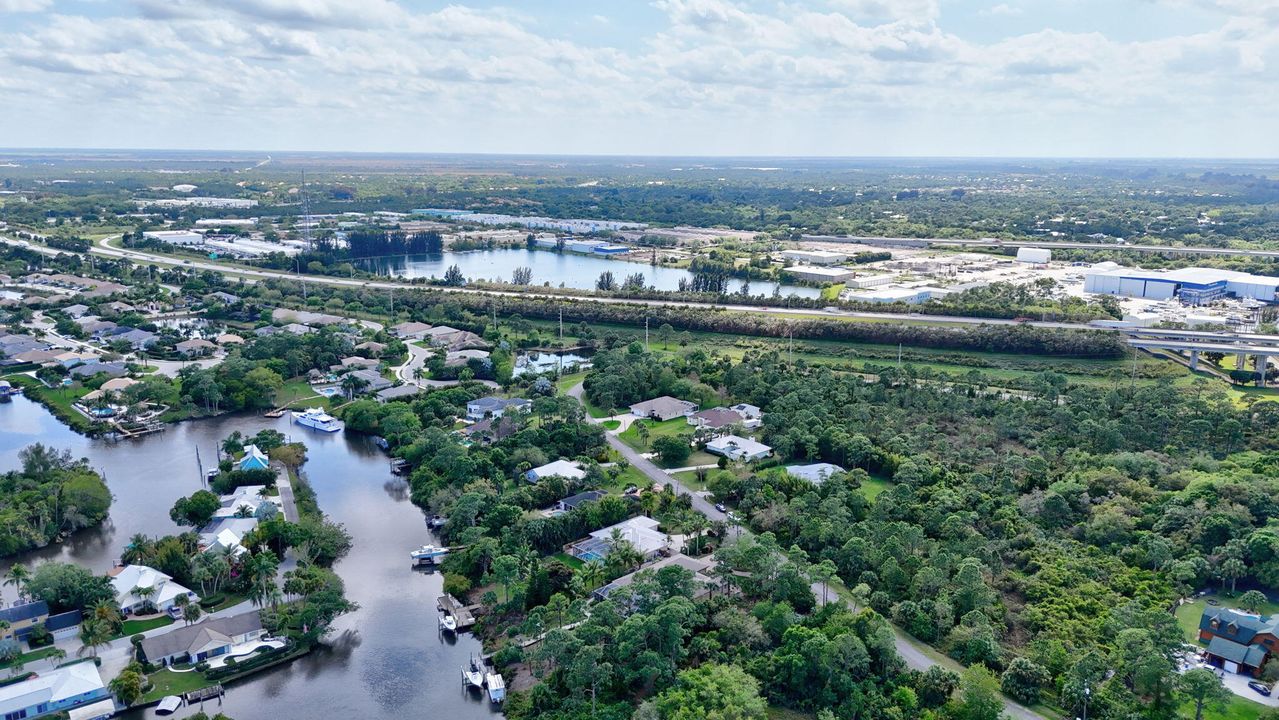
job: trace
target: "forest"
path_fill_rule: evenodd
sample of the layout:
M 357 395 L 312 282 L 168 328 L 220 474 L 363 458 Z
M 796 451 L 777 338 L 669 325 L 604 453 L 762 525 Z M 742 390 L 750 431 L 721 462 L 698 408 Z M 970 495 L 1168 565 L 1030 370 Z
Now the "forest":
M 84 459 L 76 460 L 67 452 L 36 443 L 19 451 L 21 469 L 0 474 L 0 557 L 48 545 L 79 530 L 100 525 L 107 517 L 112 498 L 103 477 L 92 469 Z

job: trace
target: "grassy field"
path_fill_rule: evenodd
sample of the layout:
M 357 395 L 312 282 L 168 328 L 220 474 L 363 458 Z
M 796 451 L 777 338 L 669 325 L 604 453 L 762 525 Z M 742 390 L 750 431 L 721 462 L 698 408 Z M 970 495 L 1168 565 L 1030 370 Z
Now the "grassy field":
M 312 388 L 306 379 L 300 377 L 286 381 L 281 389 L 277 392 L 275 402 L 277 406 L 298 406 L 305 405 L 309 407 L 320 407 L 327 410 L 331 408 L 330 399 L 320 395 Z
M 186 672 L 176 672 L 166 668 L 150 675 L 149 679 L 154 687 L 142 697 L 140 702 L 151 702 L 169 695 L 179 695 L 211 685 L 212 683 L 206 679 L 203 673 L 193 670 Z
M 874 501 L 879 495 L 893 486 L 893 483 L 883 477 L 871 475 L 869 479 L 863 482 L 861 488 L 863 493 L 868 500 Z
M 176 622 L 170 617 L 164 614 L 163 616 L 144 620 L 128 620 L 123 623 L 120 637 L 127 637 L 154 629 L 170 625 Z
M 552 555 L 552 559 L 558 560 L 574 570 L 578 570 L 584 565 L 584 561 L 563 552 Z
M 1204 708 L 1204 720 L 1256 720 L 1271 709 L 1259 703 L 1251 701 L 1233 694 L 1223 709 Z M 1180 709 L 1180 715 L 1184 718 L 1194 718 L 1194 704 L 1185 702 Z
M 621 440 L 637 451 L 648 452 L 653 441 L 662 436 L 674 436 L 684 433 L 692 434 L 693 430 L 684 417 L 680 417 L 661 422 L 645 419 L 634 421 L 629 428 L 618 435 Z M 642 425 L 647 428 L 649 435 L 647 443 L 641 441 L 638 428 Z

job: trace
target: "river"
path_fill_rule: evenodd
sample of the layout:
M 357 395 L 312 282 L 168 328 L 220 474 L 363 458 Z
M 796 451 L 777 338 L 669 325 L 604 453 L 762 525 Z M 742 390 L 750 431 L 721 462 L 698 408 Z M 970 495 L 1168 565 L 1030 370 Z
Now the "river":
M 312 720 L 316 718 L 348 718 L 396 720 L 425 714 L 457 720 L 494 716 L 486 700 L 462 690 L 459 671 L 471 653 L 480 653 L 479 643 L 466 633 L 447 643 L 437 633 L 435 598 L 441 593 L 441 576 L 411 570 L 408 551 L 430 540 L 422 512 L 409 502 L 406 483 L 390 473 L 387 457 L 363 436 L 314 432 L 291 424 L 287 416 L 276 420 L 246 414 L 176 424 L 163 433 L 128 441 L 91 440 L 72 431 L 37 404 L 20 397 L 0 406 L 0 472 L 19 467 L 18 451 L 35 441 L 70 451 L 103 473 L 114 496 L 110 519 L 102 528 L 77 534 L 69 542 L 15 558 L 26 564 L 52 558 L 77 563 L 104 573 L 133 533 L 163 535 L 179 531 L 167 515 L 174 500 L 201 488 L 195 448 L 199 448 L 206 469 L 213 461 L 216 444 L 235 429 L 248 434 L 270 426 L 307 445 L 308 461 L 302 470 L 317 494 L 320 507 L 334 520 L 344 524 L 354 539 L 353 551 L 334 568 L 345 581 L 348 595 L 361 609 L 339 619 L 326 645 L 305 657 L 231 686 L 221 708 L 211 703 L 205 710 L 225 712 L 236 720 Z M 123 714 L 133 720 L 155 716 L 152 710 Z M 4 588 L 7 602 L 14 600 L 12 588 Z
M 632 262 L 573 252 L 558 253 L 550 250 L 496 249 L 421 255 L 393 256 L 367 259 L 361 262 L 372 271 L 389 276 L 407 278 L 442 278 L 450 266 L 457 265 L 464 276 L 472 280 L 510 280 L 515 269 L 521 267 L 531 268 L 531 285 L 547 283 L 554 287 L 561 286 L 579 289 L 595 289 L 597 279 L 602 272 L 611 271 L 619 285 L 629 275 L 640 272 L 645 276 L 646 284 L 663 291 L 677 291 L 680 279 L 690 279 L 690 273 L 683 269 Z M 796 295 L 802 297 L 819 297 L 820 291 L 815 288 L 761 281 L 751 281 L 749 294 L 770 296 L 778 287 L 783 295 Z M 732 291 L 739 291 L 743 281 L 733 280 L 729 284 Z

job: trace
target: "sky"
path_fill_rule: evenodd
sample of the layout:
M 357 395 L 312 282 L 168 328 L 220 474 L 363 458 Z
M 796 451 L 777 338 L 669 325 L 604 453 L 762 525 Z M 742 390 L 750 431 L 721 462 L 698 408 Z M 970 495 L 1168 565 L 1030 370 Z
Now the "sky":
M 541 0 L 0 0 L 0 146 L 26 147 L 582 154 L 792 156 L 1279 157 L 1279 0 Z

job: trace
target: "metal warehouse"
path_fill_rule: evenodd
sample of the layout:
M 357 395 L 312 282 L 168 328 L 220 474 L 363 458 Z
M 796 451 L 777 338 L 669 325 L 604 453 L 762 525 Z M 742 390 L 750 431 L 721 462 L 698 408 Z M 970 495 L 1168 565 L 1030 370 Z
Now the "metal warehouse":
M 1122 268 L 1095 268 L 1086 273 L 1084 290 L 1088 292 L 1152 299 L 1178 299 L 1188 304 L 1199 305 L 1227 296 L 1243 299 L 1252 299 L 1270 303 L 1276 301 L 1276 294 L 1279 289 L 1279 278 L 1212 268 L 1185 268 L 1169 271 Z

